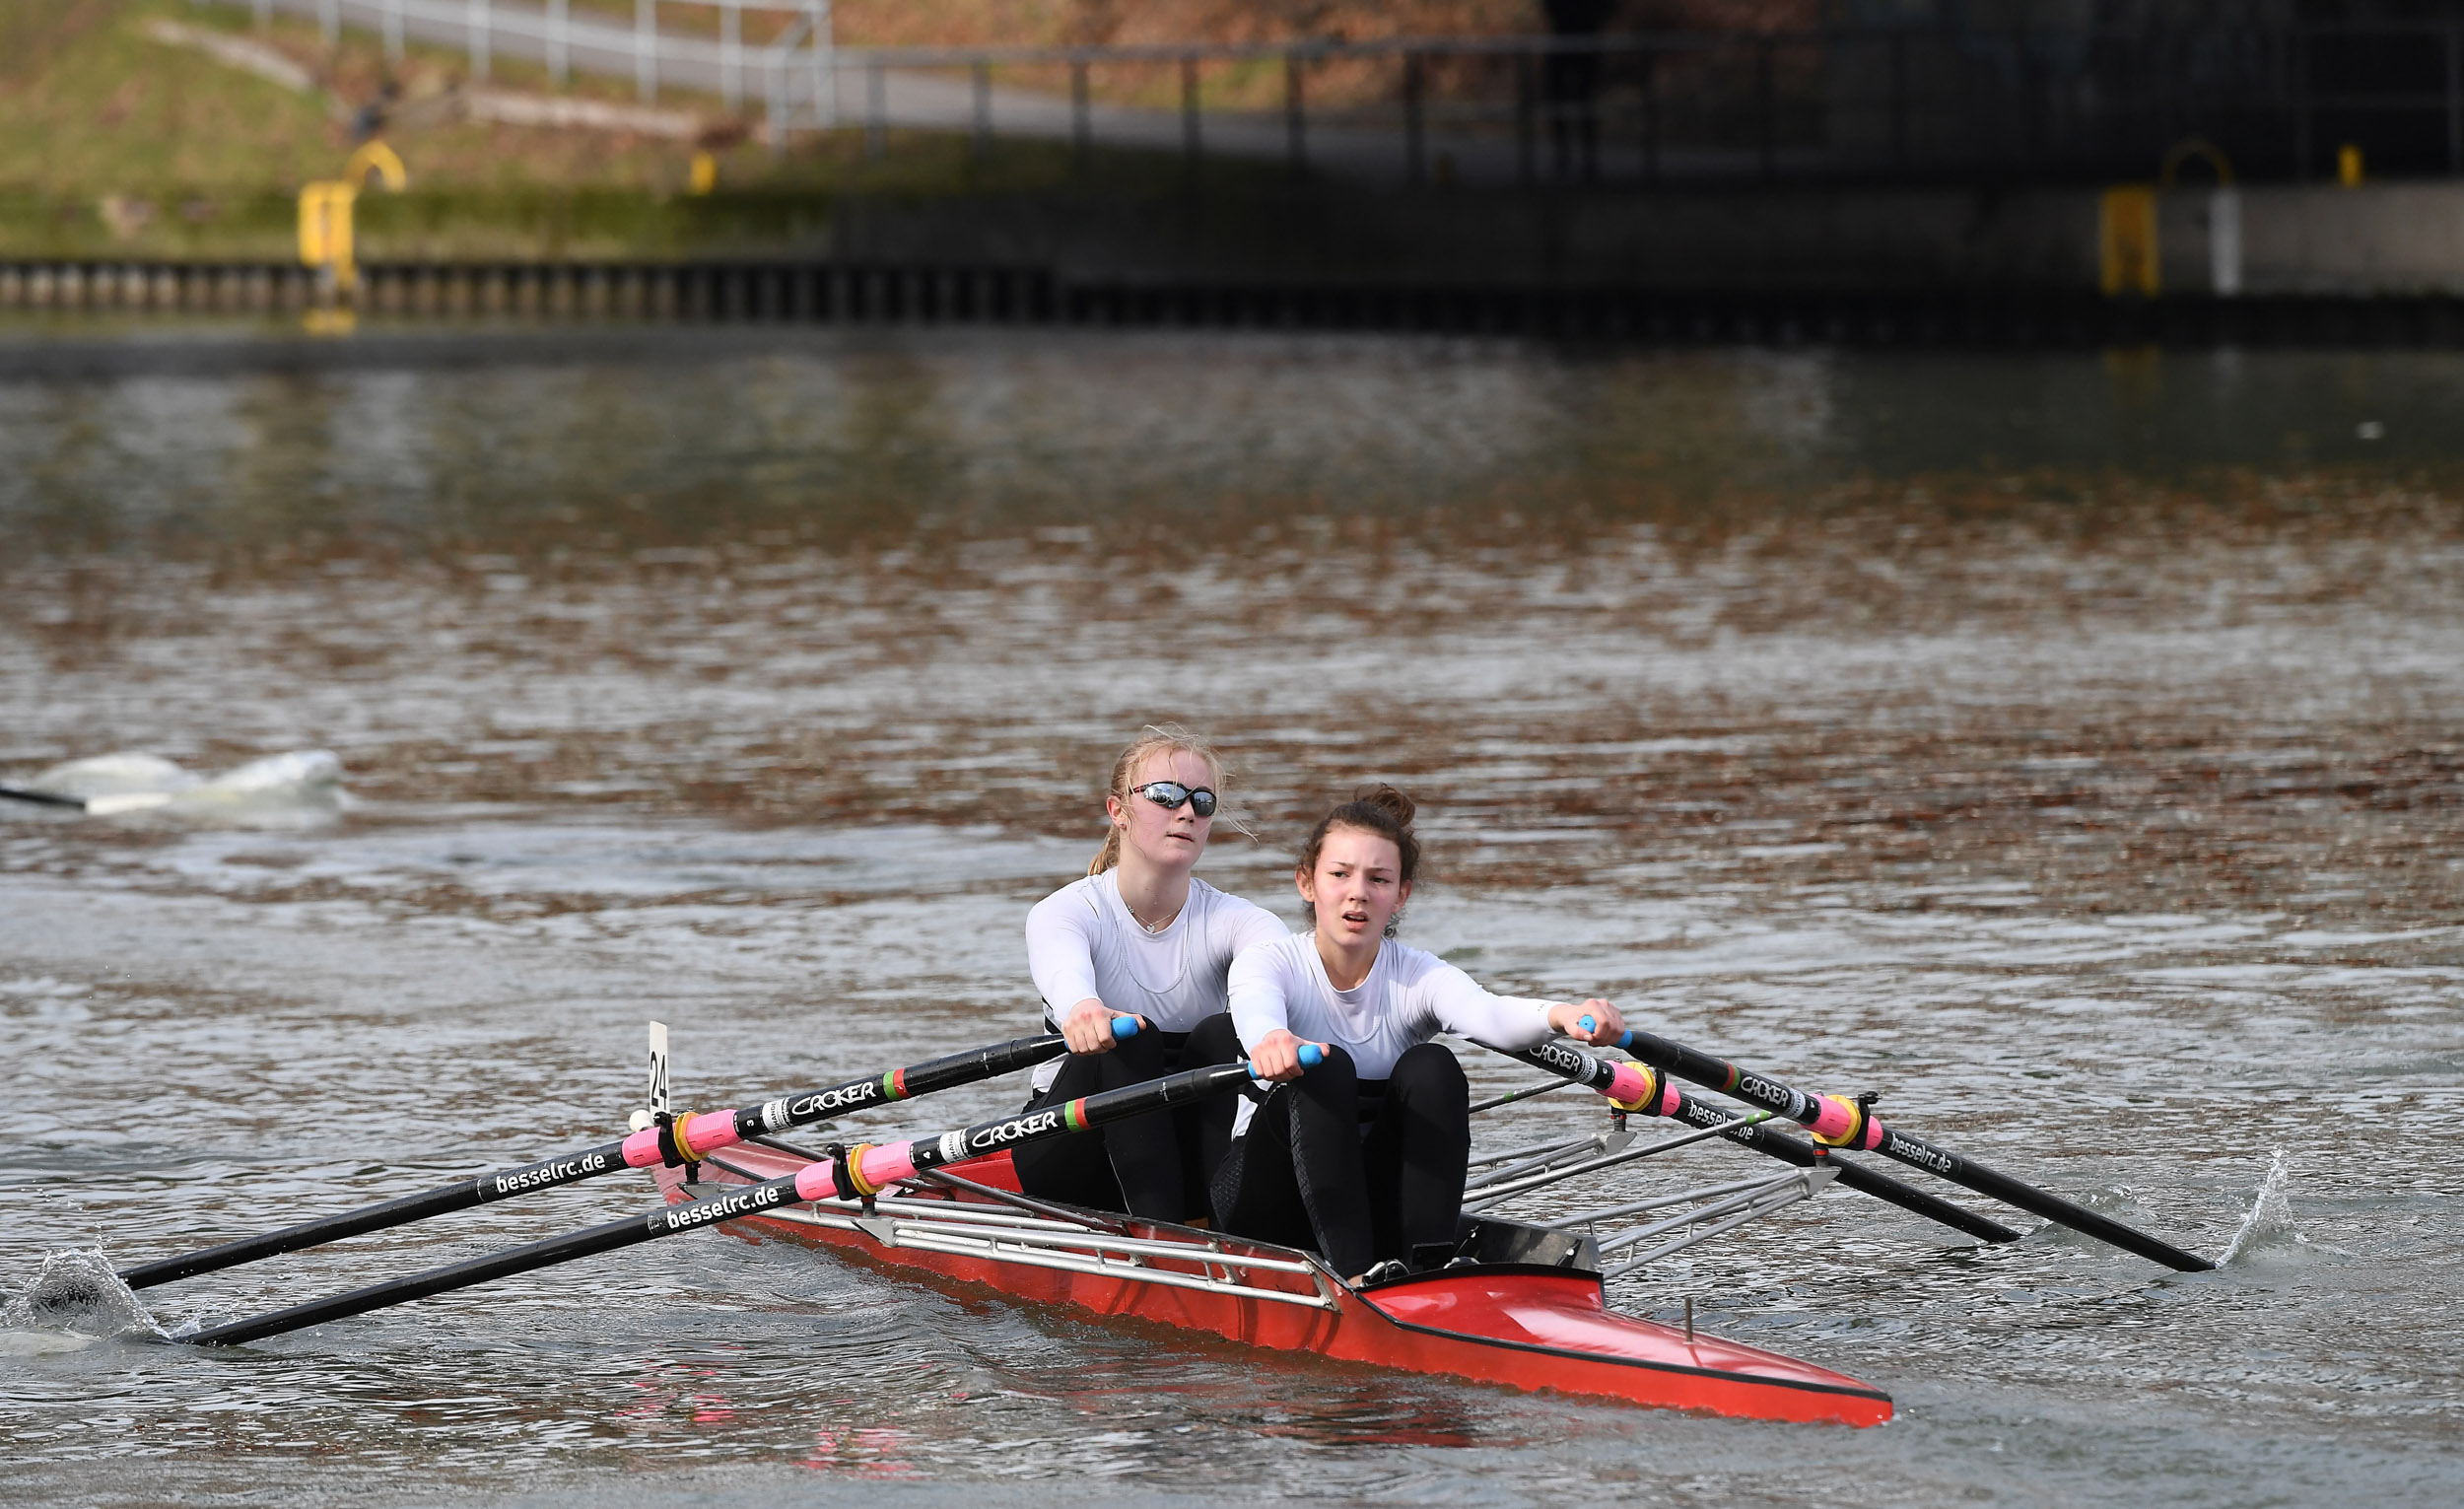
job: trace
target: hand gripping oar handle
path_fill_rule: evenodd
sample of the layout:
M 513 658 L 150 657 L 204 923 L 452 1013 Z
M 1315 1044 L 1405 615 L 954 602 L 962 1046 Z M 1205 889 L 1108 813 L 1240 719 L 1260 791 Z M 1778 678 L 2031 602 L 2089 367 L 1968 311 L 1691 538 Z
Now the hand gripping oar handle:
M 465 1179 L 423 1193 L 121 1270 L 118 1277 L 132 1289 L 144 1288 L 597 1176 L 624 1168 L 688 1162 L 761 1132 L 774 1132 L 1005 1074 L 1059 1056 L 1067 1046 L 1060 1034 L 1046 1034 L 980 1048 L 890 1072 L 735 1111 L 684 1116 L 611 1142 L 520 1166 Z M 1115 1037 L 1126 1040 L 1138 1031 L 1135 1017 L 1114 1018 Z
M 1250 1065 L 1238 1063 L 1205 1066 L 943 1133 L 935 1138 L 856 1147 L 841 1159 L 821 1159 L 784 1177 L 688 1203 L 666 1205 L 613 1222 L 247 1319 L 200 1330 L 182 1339 L 202 1344 L 238 1344 L 797 1203 L 817 1200 L 866 1198 L 893 1183 L 935 1167 L 1053 1138 L 1211 1095 L 1250 1077 Z M 1305 1065 L 1322 1062 L 1316 1045 L 1306 1045 L 1299 1055 Z
M 2178 1270 L 2197 1271 L 2214 1269 L 2213 1262 L 1948 1149 L 1882 1124 L 1866 1105 L 1838 1096 L 1815 1096 L 1648 1032 L 1628 1029 L 1619 1045 L 1647 1063 L 1739 1100 L 1788 1117 L 1810 1128 L 1815 1140 L 1825 1146 L 1873 1151 Z
M 1663 1117 L 1698 1128 L 1717 1128 L 1724 1139 L 1800 1167 L 1827 1166 L 1837 1171 L 1839 1184 L 1991 1243 L 2017 1242 L 2022 1234 L 2006 1225 L 1871 1169 L 1823 1157 L 1820 1150 L 1769 1127 L 1736 1125 L 1736 1118 L 1679 1090 L 1655 1068 L 1601 1059 L 1566 1044 L 1553 1042 L 1521 1052 L 1491 1049 L 1598 1091 L 1627 1110 Z

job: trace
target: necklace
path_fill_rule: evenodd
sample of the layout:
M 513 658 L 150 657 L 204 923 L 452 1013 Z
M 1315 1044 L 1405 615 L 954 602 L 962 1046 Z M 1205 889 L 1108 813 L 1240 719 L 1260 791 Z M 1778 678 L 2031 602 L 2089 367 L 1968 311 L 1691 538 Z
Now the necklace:
M 1122 899 L 1123 907 L 1147 935 L 1156 935 L 1169 928 L 1184 908 L 1176 908 L 1160 922 L 1150 924 L 1129 904 L 1125 895 Z

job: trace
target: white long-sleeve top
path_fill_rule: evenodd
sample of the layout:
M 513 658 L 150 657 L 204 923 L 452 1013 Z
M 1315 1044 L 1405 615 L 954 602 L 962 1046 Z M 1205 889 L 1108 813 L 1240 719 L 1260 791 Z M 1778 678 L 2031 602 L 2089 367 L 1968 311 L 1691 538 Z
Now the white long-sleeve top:
M 1193 878 L 1186 903 L 1170 925 L 1152 934 L 1136 922 L 1121 898 L 1116 869 L 1066 885 L 1032 908 L 1025 928 L 1030 973 L 1046 1004 L 1046 1017 L 1056 1025 L 1076 1002 L 1093 996 L 1115 1011 L 1140 1015 L 1161 1031 L 1187 1032 L 1204 1018 L 1227 1009 L 1227 973 L 1238 954 L 1290 935 L 1285 924 L 1265 909 Z
M 1385 1080 L 1403 1052 L 1445 1030 L 1508 1050 L 1535 1047 L 1555 1035 L 1546 1017 L 1551 1002 L 1491 995 L 1458 968 L 1425 951 L 1385 939 L 1369 976 L 1353 990 L 1339 991 L 1332 986 L 1312 934 L 1298 932 L 1242 953 L 1232 966 L 1228 984 L 1232 1020 L 1244 1047 L 1253 1051 L 1266 1033 L 1280 1027 L 1305 1040 L 1336 1044 L 1347 1050 L 1361 1080 Z

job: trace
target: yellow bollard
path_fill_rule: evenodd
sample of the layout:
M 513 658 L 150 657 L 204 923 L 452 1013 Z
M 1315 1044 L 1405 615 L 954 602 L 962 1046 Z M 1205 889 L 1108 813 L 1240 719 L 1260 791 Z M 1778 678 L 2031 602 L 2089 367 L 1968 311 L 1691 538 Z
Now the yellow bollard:
M 301 262 L 307 267 L 331 269 L 335 288 L 346 292 L 356 287 L 357 280 L 353 246 L 352 211 L 357 192 L 353 183 L 327 180 L 306 184 L 299 195 L 299 245 Z
M 380 140 L 370 140 L 352 152 L 341 179 L 313 181 L 303 186 L 299 195 L 299 255 L 303 265 L 328 273 L 317 304 L 304 316 L 307 329 L 313 334 L 348 334 L 356 326 L 356 313 L 349 304 L 358 287 L 353 219 L 355 199 L 372 174 L 386 188 L 398 191 L 407 185 L 407 172 L 400 158 Z
M 697 151 L 691 160 L 689 171 L 688 192 L 696 196 L 709 194 L 716 186 L 718 168 L 716 158 L 708 151 Z
M 2360 187 L 2363 180 L 2363 151 L 2358 144 L 2346 143 L 2340 147 L 2338 154 L 2338 182 L 2347 189 Z
M 2133 296 L 2156 298 L 2160 289 L 2156 189 L 2148 184 L 2115 185 L 2104 192 L 2100 201 L 2100 288 L 2107 297 Z

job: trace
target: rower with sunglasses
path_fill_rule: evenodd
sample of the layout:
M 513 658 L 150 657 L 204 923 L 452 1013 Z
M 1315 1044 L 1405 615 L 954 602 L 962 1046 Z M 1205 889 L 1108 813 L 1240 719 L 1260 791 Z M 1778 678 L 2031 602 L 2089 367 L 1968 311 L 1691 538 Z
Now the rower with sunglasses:
M 1026 924 L 1029 966 L 1049 1019 L 1068 1040 L 1070 1056 L 1039 1069 L 1031 1109 L 1156 1078 L 1177 1068 L 1191 1029 L 1227 1009 L 1226 980 L 1232 960 L 1245 949 L 1284 938 L 1290 929 L 1270 912 L 1193 878 L 1217 809 L 1222 765 L 1206 742 L 1176 726 L 1149 727 L 1115 760 L 1105 804 L 1112 830 L 1086 875 L 1037 904 Z M 1021 1187 L 1032 1196 L 1172 1221 L 1207 1214 L 1210 1169 L 1203 1166 L 1198 1107 L 1157 1112 L 1052 1141 L 1022 1145 L 1013 1154 Z M 1140 1018 L 1142 1029 L 1125 1042 L 1116 1039 L 1111 1023 L 1124 1015 Z

